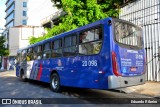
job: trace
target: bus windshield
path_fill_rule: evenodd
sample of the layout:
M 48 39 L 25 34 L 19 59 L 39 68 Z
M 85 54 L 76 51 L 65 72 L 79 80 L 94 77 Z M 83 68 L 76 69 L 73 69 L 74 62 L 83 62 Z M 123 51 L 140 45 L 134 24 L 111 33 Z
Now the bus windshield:
M 142 40 L 142 30 L 141 28 L 131 24 L 123 22 L 124 21 L 115 21 L 114 25 L 115 29 L 115 38 L 116 42 L 117 42 L 123 45 L 127 45 L 131 47 L 139 47 L 141 48 L 143 43 Z

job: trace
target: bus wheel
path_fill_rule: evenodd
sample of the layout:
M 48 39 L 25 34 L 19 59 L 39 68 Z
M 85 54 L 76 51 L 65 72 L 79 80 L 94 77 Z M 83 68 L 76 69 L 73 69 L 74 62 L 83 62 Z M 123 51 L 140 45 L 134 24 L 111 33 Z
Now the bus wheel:
M 20 73 L 20 77 L 22 81 L 26 82 L 27 80 L 25 76 L 23 69 Z
M 51 89 L 52 91 L 56 92 L 60 92 L 61 90 L 60 81 L 59 77 L 57 73 L 53 73 L 51 77 L 50 83 Z

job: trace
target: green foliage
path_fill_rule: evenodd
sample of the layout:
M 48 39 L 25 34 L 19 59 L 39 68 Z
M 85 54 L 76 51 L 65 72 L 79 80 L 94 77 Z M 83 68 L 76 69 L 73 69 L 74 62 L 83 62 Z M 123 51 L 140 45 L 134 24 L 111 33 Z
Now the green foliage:
M 41 37 L 35 38 L 36 37 L 31 37 L 30 40 L 30 44 L 32 44 L 48 38 L 59 34 L 85 25 L 96 21 L 107 17 L 118 17 L 120 5 L 123 3 L 123 0 L 52 0 L 50 1 L 54 2 L 56 7 L 59 8 L 61 8 L 68 14 L 62 17 L 61 18 L 62 22 L 57 25 L 56 25 L 51 29 L 47 31 L 49 32 L 45 35 Z
M 0 55 L 3 56 L 7 56 L 9 54 L 9 50 L 6 48 L 5 48 L 4 44 L 6 40 L 5 39 L 3 36 L 0 36 Z

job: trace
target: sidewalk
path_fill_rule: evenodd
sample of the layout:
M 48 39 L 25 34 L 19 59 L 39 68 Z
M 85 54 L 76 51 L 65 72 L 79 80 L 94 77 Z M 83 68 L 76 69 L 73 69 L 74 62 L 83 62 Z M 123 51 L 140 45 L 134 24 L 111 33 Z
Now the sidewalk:
M 3 76 L 10 77 L 15 77 L 16 75 L 15 71 L 11 70 L 10 71 L 6 70 L 0 70 L 0 77 L 5 77 Z
M 160 82 L 151 82 L 149 81 L 145 83 L 146 84 L 136 86 L 128 87 L 120 89 L 126 93 L 128 93 L 135 94 L 133 93 L 137 94 L 141 94 L 149 96 L 154 97 L 160 98 Z

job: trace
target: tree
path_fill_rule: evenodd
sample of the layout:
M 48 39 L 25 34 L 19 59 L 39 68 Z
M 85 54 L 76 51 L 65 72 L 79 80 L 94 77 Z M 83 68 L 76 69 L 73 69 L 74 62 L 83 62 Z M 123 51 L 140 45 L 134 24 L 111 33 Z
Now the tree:
M 57 25 L 54 26 L 54 28 L 50 29 L 47 34 L 43 36 L 38 38 L 32 37 L 30 39 L 30 44 L 32 44 L 48 38 L 59 34 L 85 25 L 93 22 L 97 20 L 99 20 L 110 16 L 111 17 L 118 17 L 118 15 L 120 11 L 120 6 L 123 2 L 123 0 L 50 0 L 55 4 L 54 6 L 58 7 L 56 8 L 61 8 L 68 14 L 66 15 L 61 17 L 62 22 Z
M 7 48 L 5 48 L 4 44 L 6 40 L 5 39 L 3 36 L 0 36 L 0 68 L 2 64 L 1 65 L 2 60 L 2 56 L 6 56 L 10 53 L 9 52 Z
M 9 54 L 9 50 L 6 48 L 5 48 L 4 44 L 6 40 L 5 39 L 3 36 L 0 36 L 0 56 L 7 56 Z

